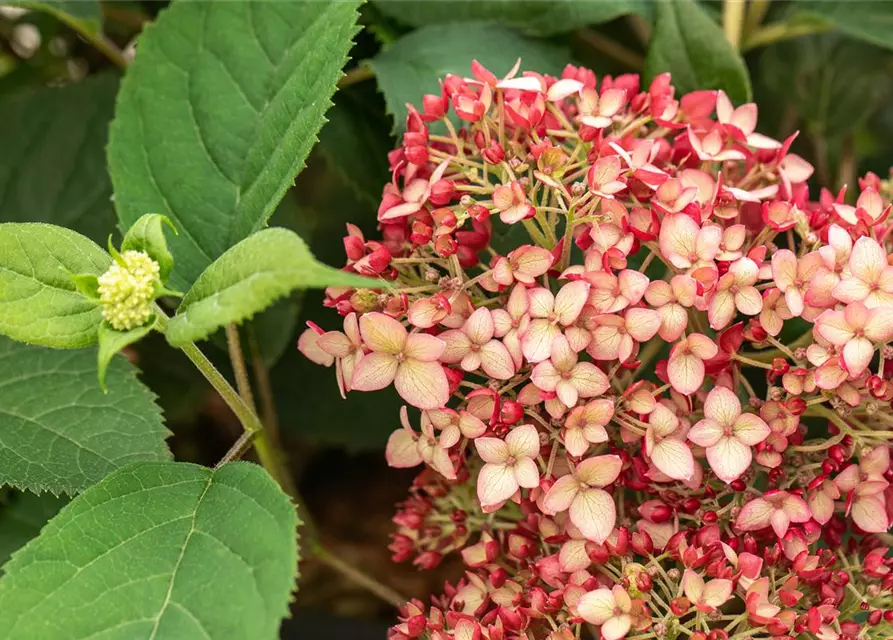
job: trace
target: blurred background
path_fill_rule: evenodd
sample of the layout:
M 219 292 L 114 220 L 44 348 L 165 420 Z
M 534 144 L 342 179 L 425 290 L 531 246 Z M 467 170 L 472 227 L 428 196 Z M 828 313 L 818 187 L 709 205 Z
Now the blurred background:
M 723 3 L 678 0 L 671 11 L 646 1 L 554 0 L 550 2 L 458 0 L 454 2 L 392 1 L 366 3 L 346 74 L 308 164 L 270 222 L 293 229 L 308 241 L 318 259 L 341 267 L 345 223 L 353 223 L 373 240 L 382 188 L 389 179 L 387 155 L 404 125 L 405 103 L 438 90 L 437 78 L 449 72 L 466 75 L 474 58 L 500 76 L 521 56 L 525 67 L 558 75 L 566 62 L 587 66 L 599 75 L 672 71 L 678 94 L 710 84 L 713 77 L 696 62 L 711 56 L 709 39 L 723 30 Z M 138 35 L 167 3 L 86 0 L 82 2 L 26 3 L 0 6 L 0 221 L 43 221 L 70 226 L 104 245 L 109 235 L 118 236 L 105 157 L 108 126 L 113 116 L 121 63 L 133 56 Z M 322 292 L 306 292 L 281 301 L 243 327 L 243 339 L 255 357 L 253 374 L 265 423 L 278 436 L 325 547 L 405 596 L 425 599 L 462 574 L 460 565 L 448 559 L 432 572 L 392 563 L 387 548 L 395 504 L 405 499 L 415 472 L 388 469 L 382 451 L 388 435 L 398 426 L 398 397 L 391 391 L 340 398 L 333 373 L 302 359 L 294 344 L 307 320 L 332 329 L 338 321 L 336 312 L 322 307 Z M 815 164 L 815 182 L 840 188 L 870 169 L 886 179 L 893 156 L 893 3 L 749 1 L 739 42 L 760 114 L 759 132 L 781 139 L 799 129 L 793 151 Z M 157 334 L 140 343 L 130 355 L 157 396 L 173 435 L 171 446 L 177 459 L 214 465 L 240 433 L 239 424 L 197 372 Z M 285 638 L 382 638 L 396 614 L 390 606 L 328 567 L 308 558 L 304 563 L 294 616 L 282 627 Z M 0 555 L 14 549 L 40 521 L 39 513 L 34 520 L 0 528 Z M 229 368 L 224 339 L 218 336 L 205 349 L 222 371 Z M 715 26 L 715 32 L 687 28 L 699 19 Z

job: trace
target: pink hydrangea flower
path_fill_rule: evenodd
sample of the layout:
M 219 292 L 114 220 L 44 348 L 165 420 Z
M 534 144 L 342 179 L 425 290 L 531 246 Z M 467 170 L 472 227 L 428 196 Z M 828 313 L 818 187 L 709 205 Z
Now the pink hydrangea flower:
M 618 640 L 626 636 L 632 626 L 632 602 L 630 596 L 623 587 L 617 585 L 612 588 L 603 587 L 586 593 L 582 596 L 577 604 L 577 610 L 582 618 L 590 624 L 598 626 L 603 640 Z
M 705 448 L 710 467 L 719 478 L 728 483 L 738 478 L 750 465 L 752 458 L 751 448 L 766 439 L 770 433 L 770 429 L 762 419 L 752 413 L 742 413 L 740 402 L 735 394 L 725 387 L 717 387 L 710 391 L 704 404 L 704 419 L 695 424 L 688 433 L 688 439 L 694 443 Z
M 649 340 L 657 333 L 661 325 L 661 314 L 651 309 L 636 307 L 628 309 L 623 315 L 606 314 L 596 317 L 594 321 L 597 326 L 592 332 L 592 340 L 587 350 L 592 357 L 597 360 L 617 360 L 624 362 L 630 358 L 639 343 Z
M 661 280 L 657 280 L 650 282 L 645 292 L 645 298 L 649 305 L 655 307 L 660 316 L 660 325 L 658 332 L 661 338 L 668 342 L 673 342 L 678 340 L 687 327 L 688 321 L 687 309 L 694 305 L 697 297 L 697 281 L 687 275 L 676 275 L 668 282 Z
M 489 509 L 496 508 L 515 494 L 521 487 L 531 489 L 539 486 L 539 471 L 534 459 L 539 454 L 540 448 L 539 434 L 533 425 L 522 425 L 513 429 L 504 440 L 490 437 L 482 437 L 475 440 L 475 447 L 481 458 L 485 463 L 479 474 L 477 482 L 477 495 L 482 507 Z
M 862 302 L 855 302 L 846 306 L 843 311 L 826 311 L 816 320 L 815 331 L 832 345 L 841 348 L 841 353 L 846 370 L 853 376 L 858 376 L 867 368 L 875 352 L 875 344 L 883 344 L 893 338 L 893 307 L 868 309 Z
M 572 325 L 578 318 L 587 300 L 589 285 L 583 281 L 574 281 L 564 285 L 555 296 L 548 289 L 536 288 L 528 291 L 530 323 L 520 340 L 524 356 L 532 363 L 537 363 L 549 358 L 552 350 L 552 343 L 557 336 L 561 334 L 562 328 Z
M 509 253 L 507 257 L 498 259 L 492 270 L 494 281 L 500 285 L 509 286 L 515 282 L 519 282 L 529 285 L 534 284 L 536 278 L 546 273 L 553 263 L 552 253 L 546 249 L 529 245 L 525 245 Z
M 889 447 L 879 446 L 863 453 L 859 465 L 850 465 L 833 480 L 840 493 L 849 494 L 847 512 L 852 515 L 853 520 L 864 532 L 885 533 L 889 527 L 889 522 L 884 494 L 889 484 L 884 476 L 890 465 Z
M 715 611 L 727 601 L 732 595 L 733 584 L 731 580 L 723 579 L 713 579 L 705 583 L 702 577 L 694 571 L 686 568 L 682 580 L 682 584 L 685 595 L 694 606 L 700 611 L 709 612 Z
M 612 532 L 616 519 L 616 509 L 612 496 L 602 489 L 612 484 L 618 476 L 622 467 L 622 461 L 618 456 L 604 455 L 586 459 L 577 466 L 573 472 L 558 479 L 549 490 L 544 499 L 544 506 L 550 513 L 558 513 L 569 510 L 570 519 L 585 537 L 598 543 L 604 542 Z
M 679 213 L 670 215 L 663 219 L 659 238 L 660 248 L 662 253 L 672 265 L 680 269 L 691 269 L 708 266 L 713 266 L 713 261 L 719 250 L 723 234 L 722 230 L 719 226 L 711 225 L 700 226 L 688 215 Z
M 697 333 L 693 333 L 675 344 L 671 350 L 668 362 L 667 373 L 671 384 L 677 392 L 688 395 L 692 394 L 700 388 L 704 380 L 705 374 L 705 368 L 704 361 L 715 357 L 719 351 L 717 345 L 708 337 Z
M 569 413 L 565 420 L 564 444 L 569 453 L 574 456 L 581 456 L 588 450 L 591 445 L 607 442 L 609 438 L 606 428 L 614 413 L 614 405 L 612 401 L 605 399 L 596 399 L 582 406 L 576 407 Z
M 385 388 L 392 383 L 405 401 L 420 409 L 432 409 L 444 406 L 449 398 L 449 385 L 442 367 L 438 361 L 445 349 L 445 343 L 438 338 L 425 334 L 409 334 L 401 323 L 381 313 L 371 313 L 361 316 L 359 323 L 360 331 L 364 344 L 371 351 L 361 358 L 354 368 L 350 389 L 360 391 L 373 391 Z
M 745 257 L 734 262 L 730 267 L 728 272 L 719 279 L 716 289 L 710 297 L 707 310 L 711 328 L 720 329 L 725 327 L 732 321 L 736 310 L 746 315 L 754 316 L 759 314 L 762 308 L 762 298 L 755 285 L 759 275 L 759 268 L 753 260 Z
M 554 392 L 567 407 L 574 407 L 578 399 L 595 397 L 605 392 L 610 386 L 607 376 L 595 365 L 589 362 L 579 362 L 577 354 L 573 351 L 564 335 L 559 334 L 552 343 L 550 359 L 537 364 L 531 374 L 531 380 L 541 391 Z
M 466 321 L 461 329 L 447 331 L 439 336 L 446 346 L 440 358 L 442 362 L 450 364 L 459 363 L 463 370 L 471 372 L 481 369 L 490 377 L 501 380 L 506 380 L 514 376 L 515 368 L 512 356 L 502 342 L 494 338 L 495 328 L 493 317 L 489 309 L 483 307 L 476 310 Z
M 771 526 L 778 537 L 783 539 L 791 523 L 804 523 L 809 521 L 811 517 L 810 511 L 805 501 L 801 498 L 785 491 L 769 491 L 763 497 L 752 500 L 742 507 L 734 525 L 741 531 L 754 531 Z
M 660 471 L 671 478 L 678 480 L 689 480 L 693 477 L 695 464 L 691 451 L 685 443 L 685 433 L 680 431 L 680 421 L 672 411 L 662 404 L 658 404 L 649 415 L 645 439 L 645 452 Z
M 893 306 L 893 267 L 888 264 L 886 251 L 874 239 L 863 236 L 856 241 L 849 256 L 848 265 L 850 274 L 844 274 L 840 282 L 833 290 L 833 295 L 843 303 L 863 302 L 868 309 L 883 306 Z

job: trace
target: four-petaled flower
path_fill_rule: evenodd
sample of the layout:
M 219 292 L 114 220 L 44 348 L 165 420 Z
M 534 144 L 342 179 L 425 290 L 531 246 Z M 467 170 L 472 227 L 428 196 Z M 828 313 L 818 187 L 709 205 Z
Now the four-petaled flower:
M 719 278 L 716 289 L 711 295 L 707 309 L 710 326 L 717 330 L 726 327 L 733 319 L 736 309 L 742 313 L 752 316 L 759 314 L 762 308 L 762 297 L 755 286 L 759 273 L 759 269 L 756 263 L 750 259 L 745 257 L 737 260 L 731 265 L 728 272 Z
M 513 376 L 515 369 L 513 359 L 505 345 L 494 337 L 495 329 L 493 317 L 489 309 L 481 306 L 465 322 L 461 329 L 448 331 L 438 336 L 447 344 L 440 358 L 442 362 L 450 364 L 459 363 L 463 370 L 471 372 L 481 369 L 490 377 L 505 381 Z
M 686 569 L 682 579 L 682 584 L 685 595 L 698 610 L 709 613 L 715 611 L 731 597 L 733 585 L 732 581 L 727 579 L 713 579 L 706 583 L 700 575 L 690 569 Z
M 616 521 L 616 509 L 613 498 L 603 489 L 615 481 L 622 468 L 622 461 L 617 455 L 604 455 L 585 459 L 569 474 L 561 477 L 553 484 L 544 498 L 543 505 L 547 511 L 555 514 L 568 510 L 571 521 L 587 539 L 600 543 L 604 542 L 612 532 Z
M 678 213 L 667 216 L 662 222 L 659 238 L 659 245 L 662 253 L 672 265 L 680 269 L 691 269 L 708 266 L 713 266 L 713 261 L 719 250 L 723 234 L 722 229 L 715 225 L 706 225 L 701 227 L 688 215 Z
M 886 251 L 872 238 L 863 236 L 856 241 L 850 253 L 848 262 L 849 274 L 844 274 L 841 280 L 833 290 L 833 295 L 842 303 L 863 302 L 868 309 L 883 306 L 893 306 L 893 267 L 888 264 Z
M 359 322 L 360 331 L 364 344 L 371 351 L 356 362 L 350 384 L 353 391 L 373 391 L 383 389 L 393 382 L 397 391 L 405 401 L 420 409 L 431 409 L 443 407 L 449 398 L 449 384 L 442 366 L 438 361 L 445 349 L 445 342 L 435 337 L 419 333 L 409 334 L 401 323 L 381 313 L 373 312 L 362 315 Z
M 586 303 L 589 287 L 587 282 L 579 280 L 564 285 L 555 296 L 546 288 L 536 288 L 528 291 L 529 313 L 531 320 L 521 339 L 522 352 L 529 362 L 536 363 L 546 360 L 550 356 L 554 339 L 561 334 L 561 329 L 571 325 L 576 321 Z
M 868 367 L 875 352 L 875 344 L 887 343 L 893 336 L 893 307 L 869 308 L 861 302 L 853 302 L 845 307 L 843 311 L 826 311 L 816 320 L 815 331 L 832 345 L 842 348 L 842 361 L 848 373 L 853 376 L 858 376 Z
M 710 467 L 719 478 L 728 483 L 738 478 L 749 466 L 752 460 L 751 448 L 766 439 L 771 431 L 764 421 L 755 414 L 741 412 L 741 404 L 736 395 L 726 387 L 715 387 L 708 395 L 704 404 L 704 419 L 695 424 L 689 431 L 687 436 L 690 441 L 705 448 Z
M 596 399 L 582 406 L 573 408 L 565 420 L 564 444 L 570 454 L 574 456 L 582 456 L 592 444 L 596 444 L 609 441 L 609 437 L 605 428 L 613 417 L 614 411 L 614 405 L 612 401 L 607 399 Z
M 577 604 L 577 611 L 586 622 L 598 626 L 603 640 L 618 640 L 626 636 L 632 625 L 632 601 L 626 590 L 621 585 L 615 585 L 612 589 L 602 587 L 584 594 Z
M 884 495 L 889 483 L 884 476 L 890 465 L 890 454 L 888 446 L 879 446 L 863 452 L 859 464 L 850 465 L 833 480 L 840 493 L 848 494 L 847 505 L 847 512 L 852 515 L 853 521 L 864 531 L 871 533 L 882 533 L 887 531 L 889 523 Z
M 680 421 L 672 411 L 663 404 L 657 404 L 654 409 L 649 415 L 649 425 L 646 431 L 645 440 L 645 451 L 657 469 L 669 477 L 678 480 L 690 480 L 694 473 L 694 460 L 690 449 L 685 443 L 685 434 L 680 432 Z
M 478 454 L 485 463 L 479 474 L 477 482 L 477 495 L 482 507 L 486 510 L 494 510 L 516 493 L 520 487 L 531 489 L 539 486 L 539 471 L 534 459 L 539 454 L 540 448 L 539 434 L 533 425 L 521 425 L 513 429 L 504 440 L 491 437 L 481 437 L 474 441 Z
M 542 391 L 555 392 L 560 400 L 568 407 L 574 407 L 579 398 L 591 398 L 602 394 L 609 388 L 610 383 L 606 375 L 595 364 L 588 362 L 578 362 L 577 354 L 573 351 L 564 335 L 560 334 L 553 340 L 550 359 L 537 364 L 532 371 L 531 380 Z
M 778 537 L 783 538 L 792 522 L 800 524 L 810 521 L 811 515 L 807 503 L 801 498 L 786 491 L 769 491 L 761 497 L 753 500 L 744 505 L 739 513 L 735 524 L 736 528 L 742 531 L 754 531 L 771 526 Z

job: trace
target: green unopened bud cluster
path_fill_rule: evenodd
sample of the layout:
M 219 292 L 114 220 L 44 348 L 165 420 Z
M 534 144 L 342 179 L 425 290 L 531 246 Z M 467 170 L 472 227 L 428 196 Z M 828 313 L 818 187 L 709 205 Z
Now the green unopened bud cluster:
M 98 278 L 98 290 L 104 318 L 114 330 L 125 331 L 139 327 L 147 323 L 153 314 L 152 305 L 159 283 L 159 265 L 144 252 L 131 250 L 123 252 L 105 273 Z

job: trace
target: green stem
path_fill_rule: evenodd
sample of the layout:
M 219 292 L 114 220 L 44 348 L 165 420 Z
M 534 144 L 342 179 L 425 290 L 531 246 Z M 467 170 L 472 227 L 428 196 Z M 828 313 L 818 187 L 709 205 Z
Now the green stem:
M 746 39 L 759 28 L 769 8 L 771 0 L 750 0 L 746 14 L 744 30 Z
M 261 464 L 274 479 L 293 500 L 302 522 L 309 548 L 321 561 L 395 606 L 400 607 L 407 600 L 396 592 L 331 554 L 320 544 L 318 531 L 305 507 L 305 503 L 298 492 L 289 473 L 282 463 L 278 451 L 269 443 L 260 420 L 246 402 L 195 344 L 190 342 L 180 348 L 224 400 L 242 424 L 244 433 L 226 456 L 234 458 L 253 441 L 255 451 Z M 166 330 L 169 319 L 163 309 L 155 304 L 156 328 L 163 334 Z M 243 358 L 239 350 L 236 361 Z M 234 362 L 234 369 L 240 366 Z
M 723 27 L 726 38 L 735 49 L 740 49 L 741 38 L 744 22 L 746 7 L 745 0 L 725 0 L 723 4 Z
M 233 324 L 229 324 L 225 329 L 229 356 L 233 367 L 238 393 L 251 410 L 256 415 L 257 413 L 246 365 L 244 359 L 238 328 Z
M 772 365 L 757 360 L 753 360 L 744 356 L 740 354 L 732 354 L 732 359 L 745 364 L 768 370 L 772 370 Z
M 386 585 L 379 582 L 356 569 L 351 565 L 321 546 L 317 545 L 313 550 L 314 555 L 323 563 L 342 574 L 396 608 L 401 607 L 407 600 L 397 592 Z
M 47 7 L 44 3 L 36 3 L 25 2 L 21 4 L 28 6 L 32 4 L 35 9 L 49 13 L 75 31 L 94 48 L 104 55 L 120 69 L 125 70 L 129 63 L 120 49 L 100 32 L 95 32 L 85 28 L 82 23 L 66 12 Z
M 757 352 L 742 353 L 742 355 L 750 360 L 765 362 L 770 362 L 778 357 L 785 357 L 786 355 L 781 349 L 769 349 Z M 787 346 L 788 350 L 793 353 L 799 348 L 809 346 L 813 341 L 813 337 L 812 330 L 810 329 L 797 338 L 794 342 Z
M 834 25 L 826 24 L 811 24 L 793 25 L 783 22 L 766 26 L 756 31 L 741 47 L 741 52 L 745 53 L 755 48 L 772 44 L 782 41 L 803 36 L 824 33 L 832 30 Z
M 181 349 L 218 393 L 240 421 L 245 430 L 252 433 L 258 433 L 264 429 L 257 416 L 232 387 L 226 379 L 199 349 L 195 344 L 190 342 L 184 345 Z M 157 303 L 155 307 L 156 321 L 160 332 L 165 333 L 169 318 Z
M 632 69 L 639 70 L 644 67 L 644 57 L 613 40 L 590 28 L 584 28 L 577 32 L 579 38 L 591 46 L 593 49 L 610 57 Z
M 374 74 L 372 68 L 365 64 L 361 64 L 345 72 L 341 79 L 337 82 L 337 87 L 341 89 L 366 80 L 373 78 Z

